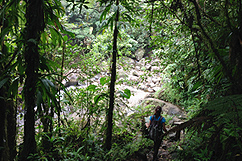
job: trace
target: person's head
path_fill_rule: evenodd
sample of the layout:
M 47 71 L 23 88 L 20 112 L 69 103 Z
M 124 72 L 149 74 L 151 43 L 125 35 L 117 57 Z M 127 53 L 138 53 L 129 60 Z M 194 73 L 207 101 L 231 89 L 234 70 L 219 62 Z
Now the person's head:
M 157 106 L 155 109 L 155 114 L 153 115 L 160 116 L 160 114 L 162 110 L 160 106 Z

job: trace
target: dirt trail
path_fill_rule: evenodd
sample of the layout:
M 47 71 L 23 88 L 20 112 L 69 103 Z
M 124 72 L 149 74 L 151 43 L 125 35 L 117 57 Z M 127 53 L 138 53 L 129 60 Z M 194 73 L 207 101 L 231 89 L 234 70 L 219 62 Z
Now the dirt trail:
M 163 140 L 163 142 L 160 147 L 158 154 L 158 160 L 156 161 L 172 161 L 174 159 L 170 153 L 170 148 L 174 145 L 176 145 L 176 142 L 172 142 L 167 140 Z M 151 150 L 147 155 L 147 161 L 152 161 L 153 157 L 153 150 Z

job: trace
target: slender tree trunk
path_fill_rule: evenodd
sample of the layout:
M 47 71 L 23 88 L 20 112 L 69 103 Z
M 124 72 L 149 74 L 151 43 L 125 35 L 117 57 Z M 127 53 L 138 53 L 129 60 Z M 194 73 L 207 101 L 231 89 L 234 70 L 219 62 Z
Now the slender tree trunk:
M 112 133 L 113 123 L 113 119 L 114 101 L 115 84 L 116 80 L 116 66 L 117 48 L 117 42 L 118 30 L 117 23 L 119 19 L 119 9 L 117 9 L 117 11 L 115 21 L 115 27 L 113 35 L 113 50 L 111 66 L 111 77 L 110 92 L 110 96 L 109 107 L 107 115 L 107 121 L 108 125 L 106 133 L 106 139 L 105 146 L 107 150 L 110 150 L 111 148 L 112 142 L 111 144 L 112 138 Z M 118 8 L 119 1 L 118 3 L 118 0 L 116 1 L 116 5 Z
M 149 40 L 151 40 L 152 31 L 152 27 L 153 23 L 152 25 L 153 21 L 154 9 L 154 2 L 153 1 L 151 2 L 152 4 L 151 17 L 149 29 Z
M 27 160 L 27 158 L 30 154 L 34 154 L 36 152 L 35 129 L 35 114 L 34 112 L 36 96 L 36 84 L 38 80 L 39 58 L 38 45 L 40 38 L 40 34 L 42 30 L 43 32 L 44 27 L 43 0 L 26 0 L 26 23 L 25 38 L 26 42 L 25 47 L 25 52 L 24 56 L 26 65 L 26 78 L 24 88 L 25 111 L 24 114 L 24 144 L 22 152 L 19 160 Z
M 0 90 L 0 147 L 3 149 L 0 149 L 0 161 L 13 161 L 16 155 L 16 110 L 14 106 L 13 100 L 13 96 L 9 95 L 8 96 L 8 91 L 10 84 L 8 80 L 2 87 Z M 4 44 L 2 44 L 2 50 L 3 55 L 7 55 L 7 51 L 5 50 L 6 48 Z M 5 63 L 0 66 L 0 71 L 4 71 L 5 67 Z M 3 76 L 3 72 L 0 72 L 0 75 Z M 7 76 L 3 78 L 7 78 L 9 76 Z M 1 55 L 0 58 L 1 60 Z
M 6 85 L 7 83 L 1 87 L 0 90 L 0 161 L 8 161 L 9 159 L 9 151 L 7 135 L 7 99 L 7 89 L 8 89 Z M 4 54 L 0 54 L 0 61 L 5 54 L 6 56 L 6 48 L 3 41 L 3 43 L 1 45 L 1 52 Z M 0 64 L 0 75 L 3 76 L 3 73 L 5 65 L 4 63 L 2 64 Z M 2 31 L 8 26 L 3 25 L 3 26 L 1 30 Z M 2 5 L 4 5 L 5 1 L 4 0 Z M 6 24 L 4 21 L 3 22 L 3 24 Z M 7 77 L 2 77 L 5 78 Z
M 16 119 L 12 96 L 9 97 L 8 94 L 9 85 L 9 81 L 7 81 L 0 89 L 0 161 L 13 161 L 16 155 L 16 138 L 15 140 L 16 132 Z M 2 54 L 0 54 L 0 60 L 2 60 L 2 57 L 8 55 L 7 47 L 5 45 L 4 41 L 3 41 L 0 48 Z M 3 77 L 5 68 L 6 68 L 6 64 L 3 62 L 0 66 L 0 76 L 2 76 L 2 78 L 7 78 L 8 76 Z M 1 26 L 1 30 L 2 32 L 6 29 L 8 24 L 4 18 L 0 25 Z M 3 0 L 1 6 L 7 5 L 6 4 L 5 0 Z
M 9 159 L 10 161 L 14 161 L 17 154 L 16 147 L 16 107 L 13 102 L 13 99 L 10 99 L 7 104 L 8 109 L 7 118 L 7 129 L 8 141 L 9 153 L 10 157 Z

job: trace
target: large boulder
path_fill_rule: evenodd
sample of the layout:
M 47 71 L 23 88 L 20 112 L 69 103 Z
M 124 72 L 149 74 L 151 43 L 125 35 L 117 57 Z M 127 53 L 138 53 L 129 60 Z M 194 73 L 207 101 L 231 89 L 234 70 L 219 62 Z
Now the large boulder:
M 162 108 L 162 112 L 165 114 L 173 116 L 175 115 L 178 116 L 182 116 L 184 115 L 184 111 L 179 108 L 179 107 L 167 102 L 165 102 L 165 101 L 154 98 L 146 98 L 142 101 L 141 106 L 141 107 L 145 107 L 149 105 L 154 106 L 150 109 L 153 110 L 156 108 L 154 107 L 161 106 Z
M 165 105 L 164 101 L 158 99 L 152 98 L 147 98 L 143 99 L 142 103 L 139 105 L 142 107 L 151 106 L 152 108 L 148 110 L 154 110 L 155 108 L 155 107 L 159 106 L 163 107 Z
M 178 116 L 182 116 L 184 113 L 184 111 L 179 108 L 179 107 L 174 105 L 170 103 L 163 101 L 164 102 L 165 102 L 165 104 L 162 108 L 163 112 L 167 114 L 168 115 L 174 116 L 174 115 Z

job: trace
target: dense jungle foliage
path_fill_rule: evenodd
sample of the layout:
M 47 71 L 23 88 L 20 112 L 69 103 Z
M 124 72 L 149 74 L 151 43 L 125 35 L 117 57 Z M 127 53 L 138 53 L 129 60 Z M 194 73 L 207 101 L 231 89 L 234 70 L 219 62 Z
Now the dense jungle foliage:
M 149 107 L 126 107 L 125 102 L 131 97 L 132 93 L 129 89 L 119 90 L 116 86 L 125 83 L 133 87 L 138 83 L 127 79 L 119 80 L 120 74 L 116 71 L 120 66 L 127 71 L 131 69 L 132 64 L 127 63 L 131 59 L 138 62 L 142 59 L 148 62 L 156 58 L 158 69 L 154 72 L 161 73 L 163 85 L 156 97 L 181 107 L 187 112 L 186 122 L 170 130 L 174 132 L 183 129 L 185 133 L 184 138 L 168 149 L 170 154 L 174 154 L 172 160 L 242 160 L 242 154 L 242 27 L 242 0 L 166 0 L 162 1 L 150 0 L 61 0 L 0 0 L 0 95 L 0 161 L 25 160 L 139 160 L 147 160 L 146 155 L 152 148 L 153 142 L 142 134 L 143 118 L 152 114 L 153 110 Z M 75 72 L 80 88 L 68 88 L 72 82 L 66 78 Z M 140 79 L 144 80 L 151 77 L 151 73 L 143 67 L 144 73 Z M 100 79 L 98 84 L 93 83 L 96 75 L 107 73 Z M 134 110 L 134 114 L 128 116 L 125 112 L 126 108 Z M 136 54 L 142 51 L 144 53 L 141 57 Z

